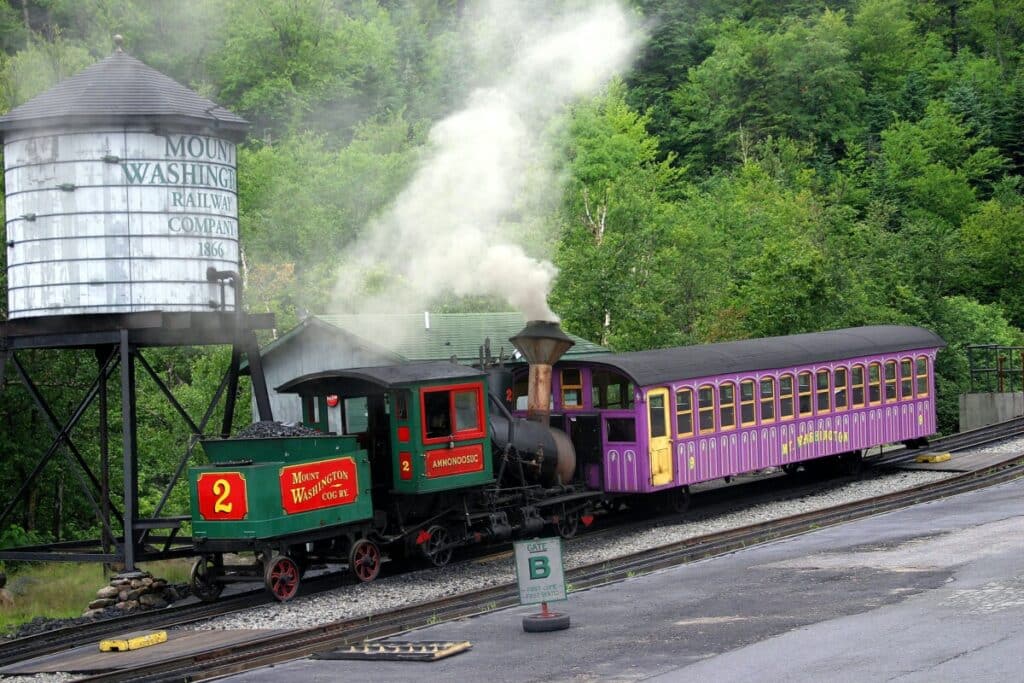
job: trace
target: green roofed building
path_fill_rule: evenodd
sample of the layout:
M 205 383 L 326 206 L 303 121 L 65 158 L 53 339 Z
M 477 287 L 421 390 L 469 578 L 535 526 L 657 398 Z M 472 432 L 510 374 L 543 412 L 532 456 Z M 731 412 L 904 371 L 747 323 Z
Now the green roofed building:
M 526 319 L 518 312 L 503 313 L 328 315 L 311 315 L 294 328 L 262 349 L 262 359 L 275 420 L 287 422 L 298 421 L 301 417 L 301 406 L 296 395 L 276 393 L 275 388 L 296 377 L 324 370 L 388 365 L 409 362 L 453 359 L 467 365 L 478 365 L 484 340 L 489 340 L 491 357 L 504 359 L 506 363 L 520 363 L 509 339 L 525 327 Z M 569 333 L 575 344 L 564 357 L 606 352 L 603 347 Z M 339 415 L 329 415 L 334 431 L 341 411 L 335 408 Z

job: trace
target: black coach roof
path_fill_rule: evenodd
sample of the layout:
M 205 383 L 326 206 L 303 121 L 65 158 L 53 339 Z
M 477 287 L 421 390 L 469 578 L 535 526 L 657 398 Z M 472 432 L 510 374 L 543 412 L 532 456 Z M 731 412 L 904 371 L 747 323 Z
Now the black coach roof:
M 305 375 L 289 381 L 276 388 L 279 393 L 320 394 L 336 391 L 341 387 L 359 388 L 363 391 L 375 386 L 380 390 L 419 382 L 443 380 L 448 381 L 462 381 L 480 378 L 486 374 L 474 368 L 446 361 L 431 361 L 359 368 L 322 371 Z
M 241 117 L 201 96 L 151 67 L 121 51 L 116 51 L 110 56 L 90 66 L 0 117 L 0 131 L 5 133 L 15 130 L 86 124 L 154 124 L 203 125 L 216 129 L 226 137 L 235 140 L 244 139 L 249 123 Z
M 852 328 L 822 332 L 665 349 L 577 358 L 590 364 L 608 366 L 628 375 L 639 386 L 725 374 L 774 369 L 896 352 L 942 347 L 946 344 L 937 334 L 919 327 L 887 325 Z

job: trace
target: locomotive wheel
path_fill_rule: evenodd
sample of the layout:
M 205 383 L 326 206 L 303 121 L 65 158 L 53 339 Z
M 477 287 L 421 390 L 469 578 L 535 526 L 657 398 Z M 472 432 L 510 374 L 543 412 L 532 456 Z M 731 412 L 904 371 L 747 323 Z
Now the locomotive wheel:
M 563 507 L 555 522 L 555 528 L 559 536 L 564 539 L 571 539 L 577 534 L 580 521 L 580 515 L 578 510 L 570 511 Z
M 785 474 L 789 475 L 793 475 L 797 473 L 799 468 L 799 464 L 795 463 L 786 463 L 781 466 L 781 468 Z
M 430 538 L 422 544 L 421 548 L 425 556 L 430 563 L 437 567 L 442 567 L 448 564 L 452 556 L 452 547 L 449 546 L 449 534 L 445 527 L 438 525 L 433 525 L 427 529 Z
M 199 557 L 192 566 L 190 574 L 190 582 L 192 593 L 203 602 L 213 602 L 217 600 L 224 588 L 223 584 L 217 583 L 212 576 L 215 566 L 213 562 L 204 557 Z
M 284 602 L 291 599 L 297 593 L 300 582 L 300 572 L 296 563 L 290 557 L 274 554 L 266 566 L 264 577 L 266 586 L 277 601 Z
M 373 542 L 365 539 L 360 539 L 353 544 L 349 556 L 349 568 L 354 577 L 361 582 L 371 582 L 379 575 L 382 560 L 380 548 Z

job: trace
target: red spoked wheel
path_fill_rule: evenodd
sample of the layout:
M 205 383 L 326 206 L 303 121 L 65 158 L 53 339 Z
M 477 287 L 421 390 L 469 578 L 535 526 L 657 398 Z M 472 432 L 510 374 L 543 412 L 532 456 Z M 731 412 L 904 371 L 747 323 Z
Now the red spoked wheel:
M 282 602 L 290 600 L 298 591 L 300 580 L 300 572 L 296 563 L 290 557 L 279 555 L 274 555 L 267 564 L 264 577 L 266 586 L 275 599 Z
M 380 548 L 373 542 L 366 539 L 360 539 L 353 544 L 349 554 L 349 568 L 354 577 L 361 582 L 369 582 L 374 580 L 379 574 L 381 568 L 382 558 Z

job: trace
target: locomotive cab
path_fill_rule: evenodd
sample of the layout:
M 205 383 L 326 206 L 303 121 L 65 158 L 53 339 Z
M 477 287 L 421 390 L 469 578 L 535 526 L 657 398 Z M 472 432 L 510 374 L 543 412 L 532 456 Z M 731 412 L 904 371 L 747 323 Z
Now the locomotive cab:
M 487 421 L 487 394 L 486 373 L 445 361 L 322 372 L 298 378 L 278 388 L 278 392 L 297 393 L 302 397 L 304 424 L 326 431 L 336 423 L 345 434 L 354 436 L 369 453 L 374 481 L 375 505 L 387 495 L 418 495 L 487 484 L 493 481 L 492 453 Z M 360 409 L 366 410 L 363 419 L 348 413 Z M 338 414 L 332 419 L 330 407 L 336 407 Z

